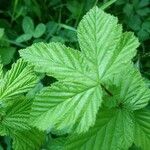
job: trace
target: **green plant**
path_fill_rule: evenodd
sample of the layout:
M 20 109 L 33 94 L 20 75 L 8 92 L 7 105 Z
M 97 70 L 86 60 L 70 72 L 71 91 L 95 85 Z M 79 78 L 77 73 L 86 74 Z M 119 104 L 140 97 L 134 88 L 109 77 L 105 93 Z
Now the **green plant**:
M 122 26 L 118 22 L 117 18 L 105 13 L 97 7 L 93 7 L 83 18 L 79 24 L 77 31 L 79 44 L 81 51 L 75 50 L 60 43 L 37 43 L 27 48 L 20 51 L 20 55 L 27 61 L 34 65 L 37 72 L 45 73 L 49 76 L 55 77 L 58 81 L 50 86 L 46 87 L 35 97 L 31 110 L 30 123 L 33 127 L 37 127 L 41 130 L 47 130 L 59 135 L 70 133 L 70 135 L 66 137 L 61 137 L 53 141 L 49 147 L 49 149 L 61 149 L 70 150 L 74 149 L 105 150 L 128 149 L 133 143 L 144 150 L 148 150 L 150 141 L 150 113 L 149 108 L 146 107 L 149 101 L 150 93 L 137 69 L 133 66 L 132 59 L 136 54 L 136 49 L 139 45 L 137 38 L 130 32 L 122 33 Z
M 13 47 L 11 47 L 9 42 L 8 41 L 7 37 L 6 36 L 3 28 L 0 28 L 0 52 L 1 60 L 4 66 L 5 65 L 6 65 L 10 63 L 15 53 L 16 49 Z
M 45 25 L 43 23 L 39 23 L 34 30 L 34 24 L 31 18 L 29 17 L 24 17 L 22 24 L 22 29 L 23 27 L 24 34 L 23 34 L 16 39 L 16 42 L 21 43 L 21 42 L 25 42 L 31 39 L 32 37 L 37 38 L 41 37 L 44 33 L 45 33 L 46 29 Z
M 123 14 L 123 22 L 131 29 L 135 32 L 140 40 L 140 41 L 144 41 L 150 39 L 150 17 L 149 19 L 150 11 L 150 7 L 149 9 L 150 1 L 148 0 L 136 0 L 132 1 L 126 0 L 119 0 L 115 3 L 118 5 L 121 7 L 122 7 Z
M 13 67 L 8 72 L 4 73 L 2 68 L 3 68 L 2 64 L 0 64 L 0 123 L 0 135 L 3 136 L 8 136 L 12 138 L 13 140 L 13 148 L 16 150 L 27 150 L 39 149 L 39 148 L 44 140 L 44 133 L 29 125 L 28 122 L 31 107 L 32 101 L 32 100 L 26 98 L 24 94 L 25 93 L 26 93 L 35 86 L 38 80 L 37 76 L 34 73 L 32 67 L 25 62 L 21 59 L 11 66 Z

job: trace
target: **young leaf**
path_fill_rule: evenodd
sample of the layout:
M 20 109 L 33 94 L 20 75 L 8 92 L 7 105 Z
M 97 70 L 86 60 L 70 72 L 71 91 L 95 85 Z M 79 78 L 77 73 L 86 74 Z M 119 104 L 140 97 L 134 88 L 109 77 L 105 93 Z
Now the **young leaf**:
M 22 26 L 24 33 L 28 34 L 32 34 L 34 31 L 34 24 L 31 18 L 29 17 L 24 17 L 22 24 Z
M 106 108 L 108 109 L 102 109 L 98 114 L 96 122 L 94 126 L 87 132 L 83 134 L 79 135 L 73 135 L 68 137 L 54 142 L 51 147 L 51 150 L 59 149 L 64 150 L 81 150 L 86 149 L 99 150 L 97 149 L 106 150 L 114 150 L 127 149 L 132 145 L 133 139 L 134 124 L 132 120 L 132 114 L 125 110 L 117 109 L 110 109 Z
M 16 39 L 16 42 L 21 43 L 21 42 L 25 42 L 31 39 L 32 38 L 32 34 L 24 33 L 26 34 L 23 34 Z
M 146 109 L 140 109 L 142 110 L 135 111 L 135 134 L 134 138 L 135 138 L 134 142 L 137 146 L 142 148 L 142 150 L 148 150 L 150 146 L 150 113 L 149 109 L 145 108 Z
M 50 87 L 43 89 L 40 94 L 38 94 L 34 101 L 31 113 L 31 121 L 32 125 L 36 126 L 43 130 L 55 126 L 55 129 L 59 130 L 64 129 L 69 131 L 73 128 L 77 132 L 82 132 L 87 131 L 90 126 L 94 125 L 96 114 L 98 110 L 102 100 L 101 93 L 102 91 L 100 85 L 95 87 L 90 87 L 89 82 L 84 85 L 84 84 L 75 83 L 63 82 L 65 83 L 59 82 L 57 82 Z M 77 122 L 78 122 L 74 127 L 73 125 Z
M 117 19 L 110 15 L 105 13 L 101 10 L 94 6 L 84 17 L 81 21 L 78 28 L 78 38 L 81 49 L 81 52 L 68 48 L 61 44 L 56 43 L 52 43 L 48 44 L 40 43 L 35 44 L 28 48 L 20 51 L 20 55 L 26 60 L 32 63 L 35 67 L 38 72 L 46 72 L 48 75 L 53 76 L 59 80 L 63 80 L 64 84 L 69 81 L 70 86 L 74 88 L 78 89 L 78 85 L 85 85 L 79 91 L 75 90 L 75 97 L 64 97 L 63 96 L 61 100 L 58 94 L 62 92 L 66 94 L 69 90 L 63 90 L 66 89 L 63 84 L 54 100 L 51 96 L 51 90 L 53 90 L 53 86 L 45 91 L 40 95 L 36 99 L 33 105 L 32 113 L 33 115 L 32 119 L 35 126 L 41 129 L 46 129 L 54 126 L 58 129 L 62 129 L 66 127 L 69 129 L 74 129 L 74 132 L 82 132 L 87 131 L 89 127 L 94 125 L 95 118 L 99 107 L 101 106 L 102 98 L 102 90 L 107 91 L 105 83 L 116 74 L 124 69 L 126 65 L 131 63 L 131 58 L 135 55 L 137 46 L 139 45 L 137 40 L 132 33 L 122 33 L 121 25 L 117 25 Z M 57 114 L 62 114 L 62 116 L 56 119 Z M 79 107 L 78 102 L 80 102 L 82 107 Z M 81 90 L 84 93 L 79 94 Z M 69 87 L 68 82 L 66 87 Z M 56 103 L 53 107 L 50 106 Z M 53 122 L 50 122 L 52 118 Z M 86 124 L 84 122 L 86 119 Z
M 3 101 L 7 101 L 13 99 L 17 96 L 19 96 L 19 95 L 29 91 L 35 85 L 37 81 L 37 78 L 33 71 L 32 67 L 28 65 L 29 64 L 25 62 L 21 59 L 14 64 L 12 66 L 11 70 L 7 72 L 1 82 L 0 87 L 0 98 L 1 102 Z
M 45 32 L 46 30 L 46 26 L 42 23 L 41 23 L 37 25 L 33 34 L 34 37 L 37 38 L 41 37 Z

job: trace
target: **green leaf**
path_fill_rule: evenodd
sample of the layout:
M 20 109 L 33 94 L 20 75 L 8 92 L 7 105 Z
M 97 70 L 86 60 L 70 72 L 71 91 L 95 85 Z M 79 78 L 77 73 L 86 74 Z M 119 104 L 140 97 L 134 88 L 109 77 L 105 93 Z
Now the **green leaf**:
M 149 0 L 140 0 L 139 3 L 139 7 L 144 7 L 149 5 Z
M 21 59 L 14 64 L 12 66 L 11 70 L 8 71 L 5 75 L 1 83 L 0 90 L 0 98 L 1 102 L 3 101 L 7 101 L 13 99 L 17 96 L 19 96 L 19 95 L 29 91 L 32 87 L 34 87 L 37 81 L 37 78 L 33 71 L 32 67 L 28 65 L 29 64 L 25 62 Z
M 137 146 L 142 148 L 142 150 L 148 150 L 150 146 L 150 110 L 145 108 L 146 109 L 140 109 L 142 110 L 135 111 L 135 134 L 134 138 L 135 138 L 134 142 Z
M 133 139 L 134 124 L 132 120 L 132 114 L 129 112 L 125 110 L 117 109 L 103 109 L 98 113 L 96 122 L 94 126 L 87 132 L 83 134 L 79 135 L 73 135 L 63 139 L 57 140 L 59 141 L 54 141 L 54 144 L 51 144 L 51 150 L 55 150 L 59 149 L 64 150 L 83 150 L 87 149 L 92 150 L 99 150 L 97 149 L 106 150 L 114 150 L 127 149 L 132 145 Z
M 125 70 L 114 76 L 113 80 L 110 82 L 106 84 L 110 87 L 108 87 L 108 90 L 111 91 L 112 96 L 105 95 L 105 99 L 107 99 L 108 100 L 104 102 L 108 105 L 107 106 L 111 107 L 111 105 L 110 105 L 113 101 L 114 105 L 113 103 L 112 107 L 123 107 L 131 111 L 132 111 L 143 108 L 148 104 L 150 95 L 150 91 L 148 87 L 146 87 L 146 85 L 139 72 L 134 68 L 130 66 L 127 66 Z
M 2 61 L 3 64 L 6 65 L 10 63 L 15 53 L 16 49 L 12 47 L 0 47 L 0 54 Z
M 133 30 L 135 31 L 139 31 L 141 29 L 142 21 L 139 15 L 132 15 L 132 17 L 131 15 L 127 21 L 128 26 Z
M 65 39 L 63 37 L 59 36 L 53 36 L 50 40 L 50 42 L 59 42 L 63 44 L 65 43 Z
M 136 48 L 137 48 L 139 44 L 137 39 L 134 35 L 134 34 L 130 32 L 127 32 L 123 33 L 120 39 L 120 41 L 117 46 L 113 54 L 109 60 L 105 69 L 105 71 L 101 72 L 103 71 L 101 71 L 103 67 L 102 64 L 99 70 L 100 75 L 101 74 L 103 80 L 107 80 L 107 79 L 112 77 L 113 74 L 117 74 L 121 72 L 123 70 L 125 70 L 126 65 L 131 63 L 131 59 L 136 55 Z
M 79 24 L 77 32 L 78 34 L 79 43 L 82 51 L 89 61 L 93 63 L 96 67 L 97 70 L 99 66 L 101 62 L 101 61 L 107 58 L 108 60 L 107 56 L 106 58 L 104 57 L 108 55 L 107 53 L 109 52 L 110 54 L 116 48 L 116 44 L 118 41 L 120 37 L 121 31 L 121 27 L 117 25 L 117 18 L 103 12 L 103 11 L 96 7 L 95 7 L 89 11 L 83 18 Z M 108 61 L 106 60 L 105 64 Z M 108 52 L 106 52 L 107 49 Z
M 57 23 L 53 21 L 49 21 L 46 25 L 47 31 L 48 36 L 47 34 L 48 38 L 49 37 L 53 35 L 57 32 L 59 26 L 58 23 Z
M 83 7 L 83 2 L 79 1 L 81 2 L 74 0 L 70 1 L 67 1 L 67 5 L 66 5 L 68 10 L 71 12 L 73 18 L 77 18 L 80 17 L 81 13 L 82 15 Z
M 147 21 L 143 22 L 142 27 L 142 29 L 150 33 L 150 21 L 146 20 Z
M 78 27 L 78 37 L 80 46 L 82 51 L 89 62 L 90 63 L 92 63 L 92 67 L 96 69 L 100 79 L 105 78 L 109 76 L 111 76 L 122 68 L 123 64 L 130 62 L 133 57 L 134 57 L 136 53 L 136 48 L 139 46 L 137 38 L 134 37 L 133 34 L 127 32 L 127 33 L 122 34 L 122 26 L 117 24 L 117 18 L 103 12 L 103 11 L 96 7 L 95 7 L 87 13 L 83 18 L 80 23 Z
M 46 26 L 42 23 L 41 23 L 37 25 L 33 34 L 34 37 L 37 38 L 41 37 L 45 32 L 46 30 Z
M 133 4 L 128 3 L 127 2 L 123 8 L 123 13 L 125 13 L 125 15 L 129 17 L 133 15 L 134 13 L 134 8 Z
M 0 150 L 4 150 L 4 149 L 2 145 L 0 145 Z
M 145 30 L 141 29 L 137 34 L 140 40 L 140 41 L 144 41 L 150 39 L 150 34 Z
M 6 108 L 5 109 L 4 113 L 2 114 L 0 114 L 1 121 L 0 126 L 0 131 L 1 135 L 6 135 L 4 134 L 8 135 L 12 134 L 14 131 L 15 130 L 21 130 L 30 129 L 30 126 L 28 124 L 29 115 L 31 107 L 31 101 L 28 100 L 23 97 L 22 97 L 18 99 L 12 104 L 12 105 Z
M 95 120 L 96 118 L 96 114 L 102 101 L 101 94 L 102 91 L 100 85 L 96 87 L 89 87 L 93 85 L 89 82 L 85 84 L 74 83 L 70 83 L 64 82 L 65 83 L 57 82 L 50 87 L 43 89 L 40 94 L 38 94 L 33 103 L 31 114 L 31 124 L 38 127 L 43 130 L 48 128 L 52 129 L 54 125 L 56 130 L 66 130 L 70 131 L 70 130 L 74 129 L 74 132 L 84 132 L 88 130 L 90 126 L 94 125 Z
M 141 17 L 149 15 L 150 11 L 150 8 L 146 7 L 147 8 L 143 8 L 139 9 L 136 11 L 138 15 L 143 16 Z
M 43 88 L 43 84 L 41 83 L 39 83 L 27 93 L 26 96 L 28 99 L 32 99 L 36 97 L 35 96 L 37 93 L 38 92 Z
M 76 32 L 71 30 L 65 29 L 64 30 L 60 32 L 60 36 L 64 39 L 65 42 L 77 42 L 77 37 Z
M 29 17 L 24 17 L 22 24 L 22 26 L 24 33 L 28 34 L 32 34 L 34 31 L 34 24 L 31 18 Z
M 28 33 L 30 34 L 26 33 L 24 34 L 23 34 L 16 39 L 16 42 L 21 43 L 21 42 L 25 42 L 31 39 L 32 38 L 32 34 Z
M 30 62 L 34 65 L 35 65 L 37 71 L 40 72 L 45 72 L 49 75 L 61 80 L 77 81 L 92 80 L 93 76 L 96 76 L 94 72 L 93 74 L 89 69 L 81 53 L 78 51 L 68 47 L 60 43 L 53 43 L 53 42 L 49 44 L 40 43 L 36 43 L 26 49 L 20 50 L 20 55 L 26 60 Z
M 137 39 L 131 32 L 122 33 L 122 26 L 117 24 L 117 19 L 110 15 L 105 13 L 101 10 L 94 6 L 84 17 L 80 23 L 78 29 L 78 35 L 79 43 L 81 48 L 81 52 L 67 47 L 62 44 L 58 43 L 49 43 L 51 44 L 38 43 L 20 51 L 20 55 L 26 60 L 33 64 L 37 72 L 43 72 L 60 80 L 56 85 L 52 86 L 41 92 L 36 98 L 33 105 L 32 110 L 32 124 L 37 127 L 43 130 L 50 128 L 50 129 L 63 130 L 78 132 L 79 133 L 87 131 L 90 127 L 94 125 L 96 114 L 98 110 L 101 105 L 103 93 L 101 89 L 108 92 L 106 86 L 109 80 L 107 79 L 112 79 L 115 74 L 119 74 L 122 70 L 127 69 L 124 67 L 128 64 L 131 64 L 131 59 L 136 55 L 136 49 L 139 44 Z M 139 100 L 140 102 L 133 108 L 137 109 L 147 105 L 147 98 L 145 104 L 142 104 L 140 97 L 137 97 L 138 98 L 133 99 L 133 103 Z M 72 88 L 77 90 L 73 90 L 75 95 L 71 95 L 68 97 L 61 95 L 61 99 L 59 95 L 61 93 L 66 94 L 72 92 Z M 52 91 L 56 94 L 54 96 Z M 149 96 L 148 93 L 145 97 Z M 143 92 L 142 89 L 140 94 Z M 136 106 L 139 104 L 141 106 Z M 131 96 L 136 97 L 135 95 Z
M 45 139 L 44 133 L 34 128 L 30 129 L 32 130 L 26 130 L 19 132 L 14 132 L 14 135 L 10 137 L 14 138 L 13 139 L 13 149 L 16 150 L 39 150 Z
M 4 29 L 2 28 L 0 28 L 0 39 L 3 37 L 4 33 Z
M 4 72 L 3 72 L 3 65 L 0 63 L 0 83 L 4 76 Z M 0 62 L 1 62 L 1 59 Z M 0 84 L 1 84 L 1 83 Z

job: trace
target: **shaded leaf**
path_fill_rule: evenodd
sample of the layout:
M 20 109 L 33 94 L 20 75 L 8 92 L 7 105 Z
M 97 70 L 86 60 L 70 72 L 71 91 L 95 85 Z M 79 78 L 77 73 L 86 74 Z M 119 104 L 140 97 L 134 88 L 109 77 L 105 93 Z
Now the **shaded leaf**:
M 31 39 L 32 38 L 32 34 L 24 33 L 26 34 L 23 34 L 16 39 L 16 42 L 21 43 L 21 42 L 25 42 Z
M 42 23 L 41 23 L 37 25 L 33 34 L 34 37 L 37 38 L 41 37 L 45 32 L 46 30 L 46 26 Z
M 26 16 L 27 17 L 24 17 L 22 24 L 22 26 L 24 33 L 28 34 L 32 34 L 34 31 L 34 24 L 31 18 Z

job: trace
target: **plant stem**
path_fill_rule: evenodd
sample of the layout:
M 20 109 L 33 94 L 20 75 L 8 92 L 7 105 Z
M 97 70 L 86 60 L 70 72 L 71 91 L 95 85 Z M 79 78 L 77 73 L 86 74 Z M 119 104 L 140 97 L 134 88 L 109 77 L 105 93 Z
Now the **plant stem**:
M 20 43 L 17 43 L 17 42 L 7 39 L 3 39 L 6 41 L 10 43 L 11 44 L 18 46 L 22 48 L 26 48 L 28 46 Z
M 15 0 L 13 8 L 13 10 L 11 18 L 11 25 L 14 20 L 15 16 L 14 17 L 15 13 L 19 0 Z
M 118 0 L 111 0 L 103 4 L 100 8 L 103 10 L 104 10 L 117 1 Z
M 75 31 L 77 30 L 73 27 L 69 26 L 65 24 L 59 23 L 59 26 L 66 29 L 73 31 L 77 32 Z

